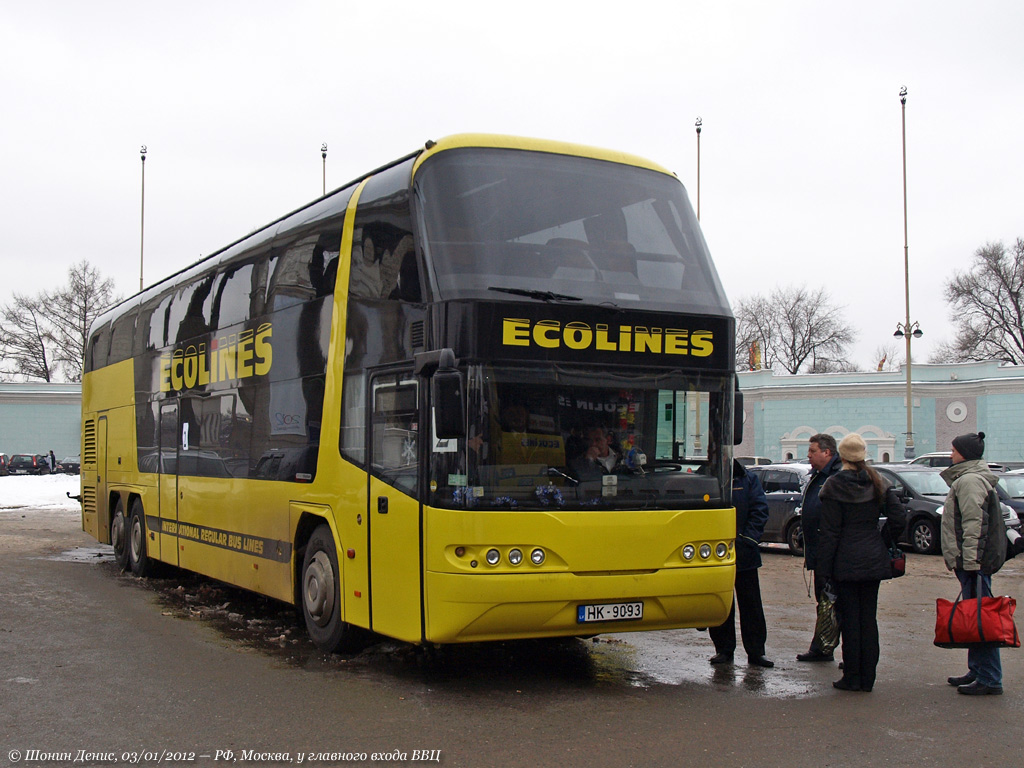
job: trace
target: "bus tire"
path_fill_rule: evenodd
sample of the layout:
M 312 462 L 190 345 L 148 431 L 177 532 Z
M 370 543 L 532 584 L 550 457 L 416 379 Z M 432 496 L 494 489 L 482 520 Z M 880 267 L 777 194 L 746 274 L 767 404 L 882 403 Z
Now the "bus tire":
M 151 574 L 153 562 L 148 556 L 145 516 L 141 502 L 136 499 L 131 506 L 131 513 L 129 519 L 127 549 L 128 560 L 132 573 L 139 577 L 145 577 Z
M 331 530 L 328 525 L 320 525 L 313 532 L 306 546 L 302 569 L 300 591 L 301 611 L 311 640 L 318 649 L 327 653 L 358 649 L 357 629 L 341 619 L 341 581 L 336 548 Z
M 110 541 L 113 547 L 115 560 L 119 568 L 123 571 L 127 570 L 129 566 L 128 539 L 129 524 L 124 511 L 124 504 L 122 499 L 118 497 L 110 524 Z

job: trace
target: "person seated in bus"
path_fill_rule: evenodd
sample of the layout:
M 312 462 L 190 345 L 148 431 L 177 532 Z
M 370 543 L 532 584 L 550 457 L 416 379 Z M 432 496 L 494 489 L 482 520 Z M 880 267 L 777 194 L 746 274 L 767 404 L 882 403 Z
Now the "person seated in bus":
M 586 430 L 585 435 L 587 447 L 583 454 L 572 463 L 571 469 L 579 479 L 583 480 L 599 478 L 604 475 L 613 474 L 624 468 L 621 453 L 615 448 L 612 436 L 604 426 L 594 425 Z
M 355 298 L 379 299 L 382 291 L 382 280 L 380 264 L 376 257 L 376 250 L 372 236 L 367 233 L 362 239 L 362 246 L 353 248 L 350 283 L 350 296 Z

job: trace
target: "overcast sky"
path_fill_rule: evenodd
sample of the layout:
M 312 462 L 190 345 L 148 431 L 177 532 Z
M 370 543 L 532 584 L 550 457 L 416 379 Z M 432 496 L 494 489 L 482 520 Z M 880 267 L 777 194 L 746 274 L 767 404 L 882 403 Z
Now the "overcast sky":
M 898 0 L 733 2 L 680 0 L 468 2 L 217 0 L 158 2 L 0 0 L 0 303 L 64 283 L 70 265 L 86 258 L 128 296 L 139 288 L 142 144 L 146 144 L 144 281 L 148 285 L 321 194 L 321 143 L 328 143 L 327 184 L 330 189 L 443 135 L 476 130 L 572 141 L 640 154 L 676 172 L 697 204 L 696 118 L 701 116 L 700 221 L 731 302 L 780 286 L 825 286 L 859 336 L 853 360 L 866 368 L 905 315 L 903 186 L 900 86 L 909 88 L 906 116 L 911 318 L 925 329 L 913 357 L 924 362 L 935 344 L 954 335 L 942 285 L 985 243 L 1023 238 L 1024 4 L 1019 0 L 902 2 Z

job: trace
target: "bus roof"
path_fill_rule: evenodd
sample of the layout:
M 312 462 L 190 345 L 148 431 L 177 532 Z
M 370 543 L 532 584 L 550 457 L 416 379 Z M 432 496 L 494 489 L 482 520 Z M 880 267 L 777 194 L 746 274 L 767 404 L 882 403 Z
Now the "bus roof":
M 477 133 L 465 133 L 448 136 L 436 141 L 428 141 L 414 164 L 413 176 L 422 163 L 434 155 L 447 150 L 470 147 L 479 147 L 522 150 L 584 157 L 639 167 L 659 172 L 675 177 L 673 173 L 663 167 L 644 158 L 632 154 L 572 143 L 495 134 Z

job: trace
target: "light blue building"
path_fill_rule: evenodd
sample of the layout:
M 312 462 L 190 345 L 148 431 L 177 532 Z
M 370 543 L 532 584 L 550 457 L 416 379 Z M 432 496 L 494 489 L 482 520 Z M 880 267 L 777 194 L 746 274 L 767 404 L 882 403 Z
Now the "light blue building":
M 0 452 L 9 455 L 54 452 L 58 461 L 65 457 L 79 455 L 81 438 L 81 385 L 77 383 L 56 383 L 29 382 L 25 383 L 0 383 Z
M 904 459 L 906 424 L 906 371 L 821 374 L 777 375 L 770 371 L 740 372 L 739 386 L 744 395 L 744 443 L 736 448 L 736 455 L 764 456 L 777 461 L 805 458 L 809 436 L 825 432 L 839 439 L 851 432 L 860 432 L 868 445 L 868 458 L 876 462 L 897 461 Z M 952 438 L 962 433 L 982 431 L 986 433 L 986 458 L 992 461 L 1024 461 L 1024 367 L 986 362 L 944 365 L 916 364 L 912 365 L 913 425 L 915 454 L 950 450 Z

